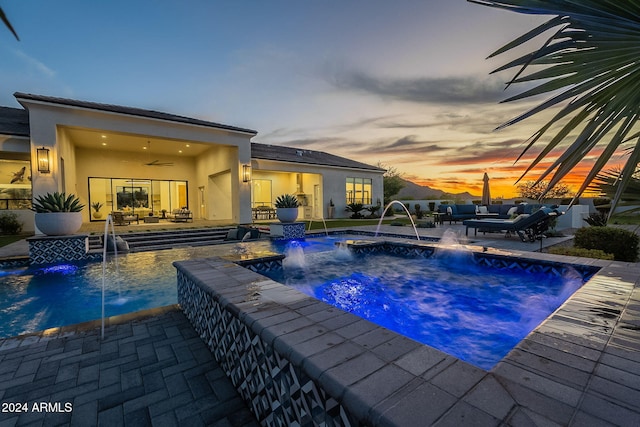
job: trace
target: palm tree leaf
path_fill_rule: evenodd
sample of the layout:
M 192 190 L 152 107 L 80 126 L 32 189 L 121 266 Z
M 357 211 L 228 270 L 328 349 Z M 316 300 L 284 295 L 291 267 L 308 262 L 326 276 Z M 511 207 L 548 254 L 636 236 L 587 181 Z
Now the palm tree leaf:
M 7 17 L 2 8 L 0 8 L 0 18 L 7 28 L 11 31 L 15 38 L 19 41 L 19 38 L 16 32 Z
M 605 148 L 602 154 L 598 157 L 586 178 L 574 197 L 574 201 L 588 189 L 593 181 L 602 171 L 606 164 L 617 150 L 618 146 L 614 144 L 608 144 Z M 626 118 L 625 122 L 622 125 L 614 138 L 622 138 L 630 129 L 638 118 L 638 114 L 636 114 Z
M 563 18 L 558 16 L 553 18 L 545 23 L 537 27 L 513 41 L 507 44 L 489 55 L 487 59 L 493 58 L 493 57 L 517 47 L 527 42 L 531 39 L 545 32 L 562 24 L 566 20 Z
M 636 145 L 634 149 L 626 163 L 621 173 L 619 184 L 619 186 L 612 200 L 611 205 L 610 216 L 614 211 L 621 198 L 623 193 L 632 177 L 632 176 L 635 171 L 637 166 L 640 159 L 640 141 Z
M 490 57 L 502 54 L 524 45 L 540 35 L 556 29 L 539 49 L 510 61 L 494 72 L 520 67 L 508 84 L 535 82 L 540 83 L 502 102 L 512 102 L 546 94 L 553 94 L 535 107 L 506 122 L 497 129 L 512 125 L 552 107 L 561 107 L 559 111 L 532 136 L 516 162 L 548 133 L 554 124 L 568 120 L 545 145 L 520 179 L 571 137 L 574 141 L 562 149 L 562 153 L 543 173 L 539 180 L 553 174 L 549 185 L 553 186 L 574 169 L 595 148 L 604 144 L 604 149 L 585 178 L 578 193 L 581 194 L 623 144 L 640 135 L 636 128 L 640 115 L 640 64 L 637 60 L 640 55 L 640 0 L 617 1 L 611 0 L 468 0 L 474 3 L 524 14 L 555 16 L 497 50 Z M 640 139 L 636 139 L 634 147 L 626 162 L 613 204 L 617 203 L 640 157 Z M 533 66 L 545 68 L 532 70 Z

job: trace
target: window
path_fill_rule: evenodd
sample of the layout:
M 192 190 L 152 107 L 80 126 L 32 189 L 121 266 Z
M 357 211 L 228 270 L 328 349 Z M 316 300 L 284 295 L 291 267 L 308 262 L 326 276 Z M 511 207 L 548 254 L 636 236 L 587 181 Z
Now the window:
M 352 178 L 350 177 L 346 179 L 346 198 L 347 204 L 354 203 L 371 204 L 372 179 L 368 178 Z
M 31 208 L 32 190 L 30 161 L 26 160 L 8 160 L 2 159 L 0 162 L 0 195 L 0 210 L 27 210 Z
M 152 213 L 157 216 L 164 217 L 166 213 L 179 208 L 188 207 L 187 181 L 105 178 L 89 177 L 89 199 L 92 212 L 96 211 L 93 204 L 98 203 L 104 206 L 104 212 L 108 213 L 114 210 L 137 213 L 142 217 Z

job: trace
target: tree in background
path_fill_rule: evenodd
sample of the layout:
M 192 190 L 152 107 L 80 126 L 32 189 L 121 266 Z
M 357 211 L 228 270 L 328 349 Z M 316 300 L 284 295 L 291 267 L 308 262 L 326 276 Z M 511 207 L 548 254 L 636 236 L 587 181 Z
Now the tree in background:
M 538 181 L 527 181 L 517 186 L 517 190 L 520 197 L 538 200 L 542 200 L 543 198 L 552 199 L 567 197 L 571 192 L 570 188 L 566 185 L 561 183 L 557 184 L 552 188 L 548 190 L 548 183 L 544 181 L 536 182 Z
M 396 168 L 392 166 L 388 166 L 378 161 L 377 167 L 387 170 L 383 176 L 383 185 L 384 205 L 386 206 L 401 189 L 405 187 L 405 183 L 402 178 L 402 174 Z
M 600 153 L 573 199 L 580 196 L 621 146 L 633 140 L 612 203 L 612 208 L 617 204 L 640 159 L 640 134 L 636 127 L 640 114 L 640 65 L 638 61 L 638 47 L 640 43 L 640 1 L 570 0 L 541 1 L 537 0 L 467 0 L 473 3 L 530 15 L 552 15 L 551 19 L 496 51 L 490 57 L 511 51 L 541 35 L 548 36 L 540 48 L 505 64 L 493 72 L 516 68 L 515 76 L 506 84 L 524 83 L 529 89 L 504 101 L 507 102 L 545 94 L 550 98 L 537 106 L 502 125 L 498 129 L 517 123 L 538 113 L 554 108 L 554 116 L 531 137 L 518 160 L 552 128 L 558 130 L 522 175 L 521 179 L 555 149 L 560 148 L 564 150 L 540 177 L 539 182 L 552 175 L 548 188 L 554 187 L 580 162 L 595 149 Z M 539 84 L 533 88 L 532 82 Z

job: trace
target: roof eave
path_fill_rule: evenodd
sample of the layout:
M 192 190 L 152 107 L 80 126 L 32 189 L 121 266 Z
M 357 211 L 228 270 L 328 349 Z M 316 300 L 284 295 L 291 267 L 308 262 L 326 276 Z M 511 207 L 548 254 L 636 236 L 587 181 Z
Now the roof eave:
M 106 104 L 62 98 L 51 97 L 15 92 L 14 96 L 21 105 L 26 109 L 28 108 L 23 101 L 27 101 L 31 103 L 46 105 L 65 106 L 87 111 L 98 111 L 106 113 L 129 116 L 174 123 L 178 123 L 222 130 L 254 136 L 259 132 L 254 130 L 216 123 L 203 120 L 156 111 L 137 108 Z

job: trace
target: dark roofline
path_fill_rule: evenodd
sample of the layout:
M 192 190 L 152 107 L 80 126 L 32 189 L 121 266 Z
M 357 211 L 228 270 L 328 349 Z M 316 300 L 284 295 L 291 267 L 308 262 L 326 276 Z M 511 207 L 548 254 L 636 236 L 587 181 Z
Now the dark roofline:
M 135 116 L 162 120 L 180 123 L 210 127 L 219 129 L 256 135 L 258 131 L 208 121 L 151 110 L 122 106 L 54 97 L 16 92 L 13 96 L 20 101 L 20 99 L 52 104 L 64 105 L 95 110 Z
M 24 108 L 1 107 L 0 109 L 0 134 L 15 137 L 24 137 L 28 138 L 30 136 L 29 117 L 28 113 Z
M 291 163 L 295 163 L 342 168 L 367 170 L 368 171 L 385 173 L 386 169 L 381 168 L 324 152 L 320 151 L 296 148 L 294 147 L 281 146 L 251 142 L 251 158 Z

